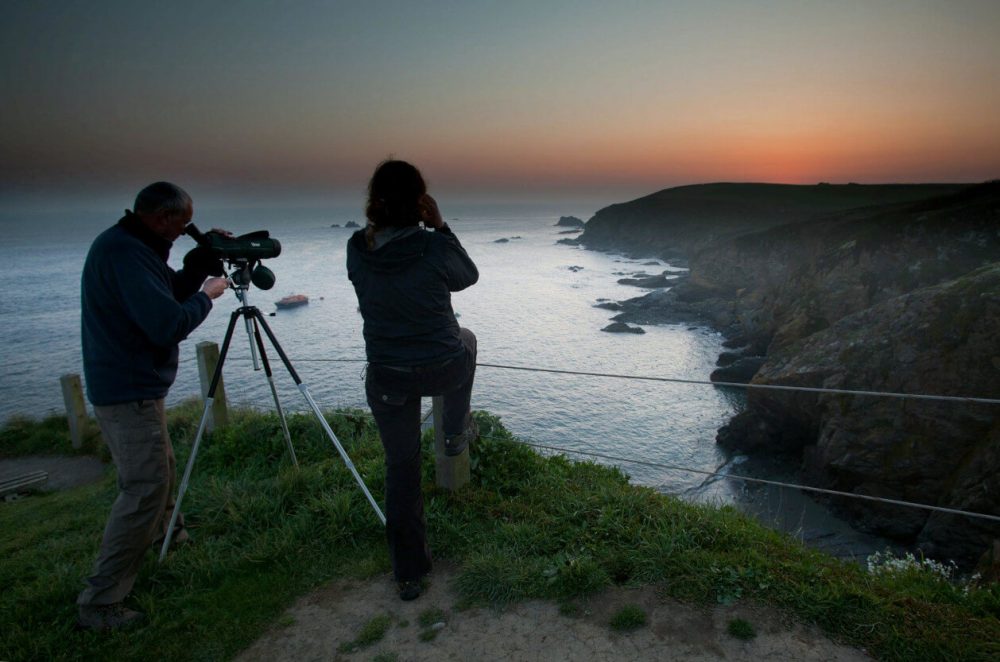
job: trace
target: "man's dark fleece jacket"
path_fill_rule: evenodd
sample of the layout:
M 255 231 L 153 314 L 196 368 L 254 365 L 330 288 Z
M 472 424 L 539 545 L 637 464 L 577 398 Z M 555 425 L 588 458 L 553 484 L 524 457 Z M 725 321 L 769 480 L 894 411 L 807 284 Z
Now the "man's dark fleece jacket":
M 363 330 L 368 361 L 375 364 L 399 366 L 428 365 L 459 356 L 465 351 L 459 336 L 460 327 L 452 310 L 450 292 L 460 291 L 477 282 L 479 275 L 475 265 L 448 226 L 432 231 L 426 231 L 416 227 L 403 229 L 391 228 L 383 231 L 395 234 L 391 240 L 370 250 L 367 244 L 364 229 L 355 232 L 347 244 L 347 271 L 355 289 L 364 323 Z
M 165 397 L 176 376 L 178 361 L 178 344 L 205 319 L 212 307 L 211 299 L 199 289 L 207 274 L 186 269 L 176 272 L 167 265 L 171 244 L 151 231 L 130 211 L 126 216 L 95 239 L 86 258 L 82 278 L 82 345 L 84 369 L 88 398 L 94 405 L 101 406 Z

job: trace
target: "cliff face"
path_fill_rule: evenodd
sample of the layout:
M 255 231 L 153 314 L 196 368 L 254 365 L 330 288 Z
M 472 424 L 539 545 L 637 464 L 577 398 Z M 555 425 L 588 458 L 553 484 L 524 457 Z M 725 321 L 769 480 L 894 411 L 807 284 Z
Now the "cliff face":
M 1000 183 L 993 182 L 922 200 L 812 215 L 798 222 L 738 233 L 730 223 L 721 233 L 702 232 L 690 241 L 692 224 L 684 225 L 682 251 L 689 251 L 691 276 L 671 290 L 623 303 L 620 320 L 636 322 L 699 317 L 722 329 L 751 356 L 755 383 L 1000 398 Z M 842 490 L 996 514 L 1000 512 L 1000 406 L 848 396 L 797 395 L 750 390 L 747 409 L 719 432 L 719 443 L 736 450 L 794 453 L 802 457 L 804 476 L 813 483 Z M 977 520 L 841 499 L 833 504 L 848 511 L 863 528 L 921 544 L 934 557 L 969 561 L 1000 535 L 1000 527 Z
M 690 280 L 679 288 L 678 296 L 687 299 L 711 297 L 731 309 L 731 333 L 743 335 L 773 354 L 801 338 L 826 328 L 843 317 L 920 288 L 949 280 L 1000 259 L 1000 184 L 988 184 L 924 201 L 862 209 L 741 236 L 713 244 L 692 256 Z
M 993 514 L 1000 513 L 1000 405 L 942 402 L 866 396 L 795 394 L 750 390 L 747 409 L 719 432 L 719 443 L 748 451 L 781 449 L 802 454 L 804 474 L 813 482 L 840 490 Z M 791 342 L 770 354 L 752 383 L 963 396 L 1000 399 L 1000 263 L 995 263 L 957 279 L 897 296 L 841 319 L 829 327 Z M 987 548 L 1000 529 L 977 520 L 844 499 L 834 503 L 852 514 L 862 527 L 899 538 L 916 540 L 931 557 L 970 560 Z

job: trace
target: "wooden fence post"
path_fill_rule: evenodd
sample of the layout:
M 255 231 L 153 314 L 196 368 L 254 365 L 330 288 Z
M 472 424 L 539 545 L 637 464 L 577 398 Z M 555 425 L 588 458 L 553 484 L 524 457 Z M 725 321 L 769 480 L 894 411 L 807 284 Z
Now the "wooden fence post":
M 219 347 L 217 343 L 209 341 L 203 341 L 196 344 L 196 353 L 199 375 L 202 397 L 207 398 L 213 376 L 219 361 Z M 215 391 L 213 403 L 206 422 L 206 431 L 210 432 L 217 427 L 225 426 L 228 422 L 228 410 L 223 377 L 220 373 L 219 381 Z
M 435 435 L 436 485 L 455 492 L 470 481 L 470 460 L 468 447 L 459 455 L 452 457 L 447 456 L 445 452 L 445 439 L 443 417 L 443 396 L 432 397 L 433 417 Z
M 75 450 L 80 448 L 89 429 L 88 417 L 84 400 L 82 385 L 79 375 L 70 373 L 61 376 L 60 381 L 66 412 L 72 446 Z

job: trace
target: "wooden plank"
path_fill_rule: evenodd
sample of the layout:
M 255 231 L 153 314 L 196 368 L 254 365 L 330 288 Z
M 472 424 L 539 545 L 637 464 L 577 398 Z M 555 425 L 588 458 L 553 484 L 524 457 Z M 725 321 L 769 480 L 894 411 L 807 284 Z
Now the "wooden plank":
M 44 471 L 39 470 L 17 476 L 0 481 L 0 495 L 16 492 L 25 491 L 32 487 L 39 486 L 48 481 L 48 473 Z
M 436 485 L 455 492 L 470 481 L 470 464 L 468 447 L 459 455 L 452 457 L 447 456 L 445 452 L 445 439 L 443 417 L 443 397 L 437 396 L 432 399 L 435 436 Z

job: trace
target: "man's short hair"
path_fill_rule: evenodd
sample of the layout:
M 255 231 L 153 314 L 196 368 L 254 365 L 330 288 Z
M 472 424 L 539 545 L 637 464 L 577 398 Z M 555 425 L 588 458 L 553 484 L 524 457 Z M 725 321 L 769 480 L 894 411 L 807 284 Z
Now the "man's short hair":
M 151 214 L 162 212 L 169 214 L 180 214 L 186 212 L 188 208 L 192 206 L 192 200 L 189 194 L 176 185 L 165 181 L 160 181 L 147 186 L 139 192 L 135 200 L 133 211 L 137 214 Z

